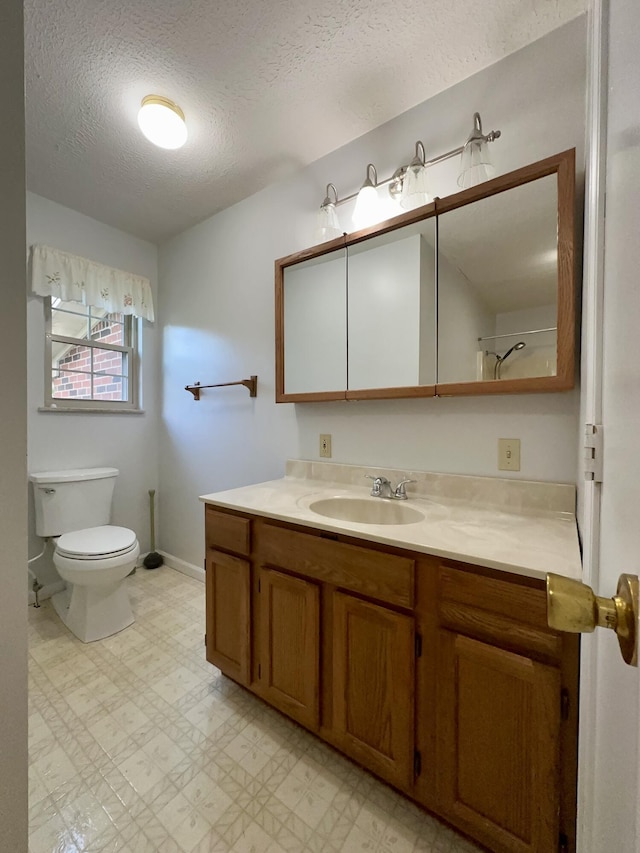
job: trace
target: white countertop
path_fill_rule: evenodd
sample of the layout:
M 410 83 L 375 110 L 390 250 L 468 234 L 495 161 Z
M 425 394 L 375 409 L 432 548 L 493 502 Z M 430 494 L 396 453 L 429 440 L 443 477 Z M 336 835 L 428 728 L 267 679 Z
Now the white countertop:
M 483 502 L 477 498 L 467 500 L 440 495 L 412 494 L 408 486 L 409 499 L 401 505 L 418 510 L 425 519 L 411 524 L 366 524 L 332 519 L 318 514 L 308 507 L 318 499 L 340 496 L 378 501 L 383 499 L 370 497 L 368 486 L 326 480 L 327 473 L 322 480 L 294 476 L 201 496 L 204 503 L 323 530 L 345 534 L 353 537 L 542 579 L 548 571 L 580 580 L 582 571 L 576 523 L 574 513 L 534 508 L 509 509 Z M 495 489 L 496 479 L 486 478 Z M 482 478 L 467 478 L 477 484 Z

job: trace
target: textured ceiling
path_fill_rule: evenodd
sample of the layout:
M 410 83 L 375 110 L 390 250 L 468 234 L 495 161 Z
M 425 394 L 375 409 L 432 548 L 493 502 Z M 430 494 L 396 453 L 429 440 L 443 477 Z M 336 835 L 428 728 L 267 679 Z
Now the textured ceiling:
M 563 24 L 585 10 L 586 0 L 339 0 L 35 0 L 26 0 L 27 182 L 32 191 L 143 238 L 159 242 L 306 165 Z M 186 114 L 190 137 L 183 150 L 167 151 L 153 147 L 137 130 L 136 113 L 143 95 L 162 94 L 179 103 Z

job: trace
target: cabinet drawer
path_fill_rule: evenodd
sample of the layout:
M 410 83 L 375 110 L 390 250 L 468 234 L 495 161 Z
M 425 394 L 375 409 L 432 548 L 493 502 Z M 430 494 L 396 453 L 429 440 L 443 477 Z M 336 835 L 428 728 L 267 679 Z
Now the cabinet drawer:
M 439 621 L 444 627 L 491 642 L 506 648 L 547 659 L 558 660 L 562 652 L 561 636 L 548 627 L 546 617 L 546 595 L 543 589 L 486 576 L 444 564 L 439 568 Z
M 409 558 L 333 541 L 275 526 L 265 525 L 260 531 L 258 550 L 259 559 L 262 563 L 283 568 L 337 587 L 356 592 L 374 599 L 407 608 L 414 607 L 414 579 L 415 561 Z
M 251 523 L 249 519 L 244 518 L 219 511 L 207 505 L 205 516 L 205 533 L 207 550 L 211 548 L 217 548 L 246 556 L 250 555 L 251 547 Z

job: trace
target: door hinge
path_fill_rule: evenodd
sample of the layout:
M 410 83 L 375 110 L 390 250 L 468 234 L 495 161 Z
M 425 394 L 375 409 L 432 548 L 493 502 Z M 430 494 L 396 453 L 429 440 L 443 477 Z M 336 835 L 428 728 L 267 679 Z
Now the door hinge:
M 262 580 L 258 579 L 258 591 L 260 594 L 261 590 L 261 581 Z
M 204 637 L 204 644 L 206 647 L 207 641 L 207 636 L 205 632 Z
M 422 759 L 421 752 L 415 749 L 414 754 L 414 777 L 416 778 L 421 775 L 422 769 Z
M 559 833 L 559 838 L 558 849 L 559 853 L 569 853 L 569 845 L 568 836 L 564 833 Z
M 261 664 L 258 664 L 258 677 L 260 680 L 261 676 Z
M 569 691 L 566 687 L 561 689 L 560 700 L 561 718 L 564 722 L 569 719 L 570 711 L 570 698 Z
M 586 424 L 585 429 L 584 451 L 585 467 L 585 480 L 601 483 L 603 479 L 603 429 L 602 425 Z
M 422 656 L 422 635 L 416 632 L 415 637 L 415 657 L 418 658 Z
M 207 564 L 206 556 L 203 561 L 203 566 L 206 574 Z

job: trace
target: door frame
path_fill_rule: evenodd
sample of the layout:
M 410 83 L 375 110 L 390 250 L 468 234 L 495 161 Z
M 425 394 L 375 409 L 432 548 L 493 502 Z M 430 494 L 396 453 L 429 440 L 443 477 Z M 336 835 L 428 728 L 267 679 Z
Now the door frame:
M 599 562 L 601 483 L 584 479 L 584 430 L 587 424 L 602 424 L 604 261 L 604 230 L 606 163 L 608 37 L 608 0 L 591 0 L 588 11 L 587 48 L 587 76 L 585 146 L 585 187 L 581 354 L 580 433 L 578 437 L 578 518 L 582 542 L 583 581 L 598 592 L 600 576 Z M 581 646 L 580 715 L 578 758 L 577 850 L 581 853 L 599 853 L 594 847 L 596 835 L 594 800 L 596 796 L 597 708 L 598 687 L 597 662 L 600 636 L 598 632 L 592 635 L 583 635 Z
M 585 179 L 581 365 L 580 424 L 602 424 L 604 265 L 605 204 L 607 114 L 608 12 L 608 0 L 591 0 L 588 16 L 587 53 L 587 107 L 585 141 Z M 583 554 L 583 579 L 585 583 L 597 586 L 599 578 L 599 539 L 601 484 L 593 480 L 584 480 L 584 437 L 582 433 L 579 437 L 578 484 L 578 517 L 581 523 Z
M 586 152 L 585 165 L 585 226 L 582 335 L 582 366 L 578 476 L 578 516 L 583 548 L 583 580 L 597 593 L 610 597 L 613 567 L 601 563 L 601 516 L 602 484 L 584 480 L 584 444 L 582 431 L 587 424 L 601 424 L 610 418 L 603 405 L 605 350 L 605 207 L 607 174 L 614 152 L 607 152 L 609 109 L 609 71 L 614 54 L 609 38 L 613 6 L 619 13 L 627 0 L 590 0 L 588 12 Z M 609 632 L 598 631 L 583 636 L 581 658 L 580 719 L 578 781 L 577 846 L 578 853 L 602 853 L 604 843 L 615 845 L 615 849 L 640 852 L 640 834 L 638 828 L 639 781 L 637 744 L 623 738 L 638 729 L 638 680 L 636 671 L 633 680 L 625 679 L 611 666 L 620 665 Z M 612 691 L 621 714 L 621 731 L 613 732 L 606 702 Z M 610 809 L 615 792 L 611 783 L 620 785 L 620 813 L 612 814 Z M 623 766 L 615 762 L 624 755 Z M 625 707 L 625 699 L 634 705 Z

